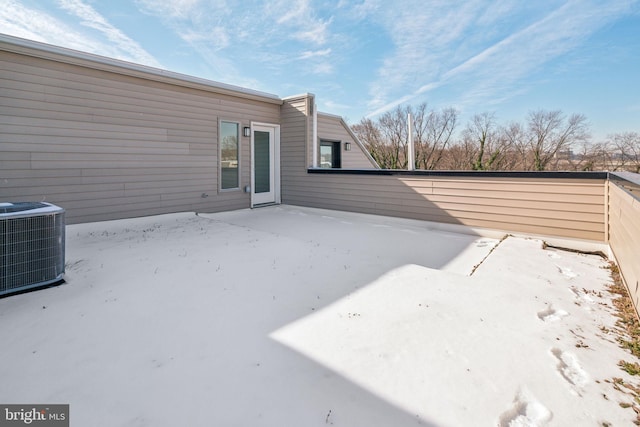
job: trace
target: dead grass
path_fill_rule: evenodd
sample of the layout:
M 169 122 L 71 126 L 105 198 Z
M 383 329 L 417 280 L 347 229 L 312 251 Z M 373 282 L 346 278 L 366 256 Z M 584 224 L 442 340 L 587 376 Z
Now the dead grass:
M 628 349 L 637 360 L 632 362 L 621 360 L 618 364 L 624 371 L 633 376 L 640 376 L 640 338 L 640 322 L 634 306 L 621 277 L 619 269 L 614 263 L 610 263 L 609 267 L 613 281 L 608 290 L 612 293 L 619 296 L 612 301 L 617 310 L 616 314 L 618 318 L 616 324 L 620 329 L 621 334 L 617 339 L 622 348 Z M 633 403 L 621 403 L 621 407 L 630 407 L 635 411 L 636 415 L 635 424 L 640 426 L 640 388 L 623 380 L 622 378 L 613 378 L 614 388 L 633 397 Z
M 612 302 L 617 310 L 617 314 L 618 318 L 617 325 L 624 331 L 626 336 L 620 337 L 619 341 L 622 347 L 628 349 L 636 358 L 640 359 L 640 323 L 634 306 L 620 275 L 619 269 L 615 264 L 611 263 L 609 267 L 614 283 L 609 286 L 608 291 L 619 296 Z

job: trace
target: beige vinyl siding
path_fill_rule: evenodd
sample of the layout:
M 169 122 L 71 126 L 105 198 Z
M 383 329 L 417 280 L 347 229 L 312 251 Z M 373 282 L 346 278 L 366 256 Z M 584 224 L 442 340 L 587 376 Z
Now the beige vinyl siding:
M 640 202 L 614 183 L 609 181 L 609 244 L 618 264 L 623 277 L 637 311 L 640 307 Z
M 341 167 L 345 169 L 364 169 L 377 168 L 376 164 L 366 152 L 364 148 L 349 130 L 345 122 L 338 116 L 319 113 L 317 116 L 318 124 L 318 140 L 324 140 L 322 139 L 337 141 L 341 141 Z M 351 150 L 346 152 L 343 145 L 347 142 L 351 143 Z
M 241 191 L 218 192 L 218 119 L 237 121 L 242 126 L 249 126 L 251 121 L 279 123 L 280 104 L 155 81 L 97 69 L 8 52 L 0 52 L 0 201 L 46 200 L 67 209 L 67 222 L 72 223 L 183 211 L 199 211 L 208 212 L 244 208 L 250 206 L 250 195 Z M 250 183 L 250 138 L 240 137 L 241 187 Z
M 289 187 L 287 203 L 302 205 L 401 217 L 537 235 L 582 239 L 601 242 L 605 241 L 604 206 L 605 181 L 589 179 L 447 177 L 332 174 L 309 174 Z
M 289 196 L 291 189 L 296 187 L 296 182 L 307 177 L 307 167 L 312 161 L 312 149 L 310 145 L 312 130 L 310 121 L 307 113 L 309 103 L 313 101 L 310 96 L 305 95 L 298 97 L 285 99 L 281 109 L 281 153 L 281 197 L 282 203 L 288 203 Z
M 267 93 L 190 76 L 165 70 L 78 51 L 4 35 L 0 35 L 0 50 L 26 56 L 32 56 L 50 60 L 61 65 L 57 70 L 64 70 L 67 64 L 139 78 L 145 81 L 153 81 L 208 92 L 281 105 L 281 99 L 275 95 Z M 53 70 L 55 65 L 51 65 Z
M 314 101 L 314 97 L 311 93 L 293 97 L 285 98 L 281 107 L 280 119 L 281 125 L 281 162 L 282 166 L 287 168 L 292 167 L 299 173 L 312 166 L 313 158 L 313 126 L 312 121 Z

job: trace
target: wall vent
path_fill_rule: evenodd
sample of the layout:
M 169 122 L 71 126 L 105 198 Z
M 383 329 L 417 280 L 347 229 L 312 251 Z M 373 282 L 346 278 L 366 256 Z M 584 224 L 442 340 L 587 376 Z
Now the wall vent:
M 28 289 L 46 286 L 61 281 L 64 274 L 65 252 L 65 226 L 64 209 L 48 203 L 27 202 L 17 203 L 0 203 L 0 296 L 23 291 Z

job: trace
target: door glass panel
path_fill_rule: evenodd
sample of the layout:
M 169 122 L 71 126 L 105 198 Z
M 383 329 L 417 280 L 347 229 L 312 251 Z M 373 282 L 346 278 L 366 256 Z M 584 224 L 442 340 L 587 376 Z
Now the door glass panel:
M 255 193 L 260 193 L 269 192 L 271 188 L 270 175 L 270 147 L 269 132 L 255 131 L 254 134 L 254 149 L 255 163 L 254 167 L 255 179 Z

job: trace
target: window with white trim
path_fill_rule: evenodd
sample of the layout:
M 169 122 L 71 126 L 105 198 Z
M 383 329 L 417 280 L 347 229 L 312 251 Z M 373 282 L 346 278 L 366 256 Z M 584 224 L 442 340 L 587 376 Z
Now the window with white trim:
M 233 189 L 238 189 L 240 185 L 239 180 L 239 123 L 221 120 L 219 125 L 220 149 L 219 157 L 220 161 L 220 189 L 224 190 Z

